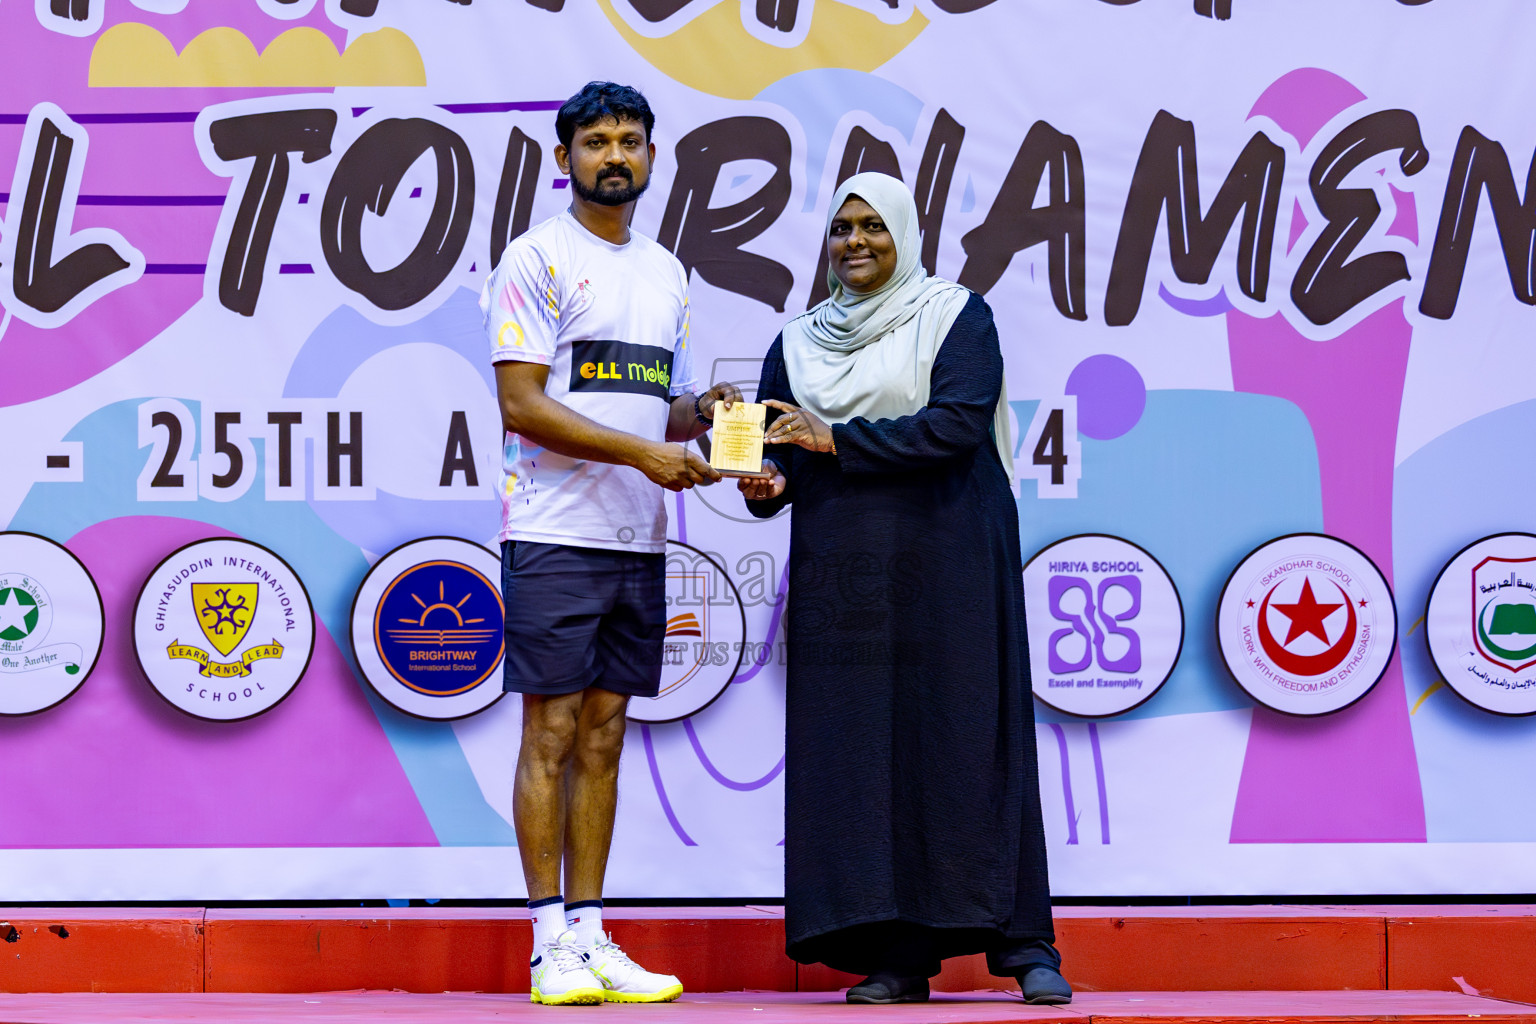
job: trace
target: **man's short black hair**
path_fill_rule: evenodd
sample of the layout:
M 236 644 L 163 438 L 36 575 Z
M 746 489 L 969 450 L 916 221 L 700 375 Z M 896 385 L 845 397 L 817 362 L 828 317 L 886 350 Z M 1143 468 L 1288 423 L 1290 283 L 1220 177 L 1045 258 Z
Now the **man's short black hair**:
M 609 82 L 592 81 L 567 100 L 558 111 L 556 119 L 557 136 L 561 145 L 570 148 L 576 130 L 590 126 L 605 118 L 636 121 L 644 125 L 647 143 L 650 139 L 655 118 L 644 96 L 634 88 Z

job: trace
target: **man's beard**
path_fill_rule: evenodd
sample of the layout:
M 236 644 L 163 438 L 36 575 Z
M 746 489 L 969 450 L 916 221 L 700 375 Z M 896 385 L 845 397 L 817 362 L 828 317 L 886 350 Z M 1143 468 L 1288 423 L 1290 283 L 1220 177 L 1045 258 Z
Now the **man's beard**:
M 625 178 L 627 184 L 618 188 L 604 188 L 600 183 L 590 187 L 580 180 L 579 176 L 572 174 L 570 179 L 573 190 L 585 201 L 601 205 L 613 207 L 622 206 L 637 200 L 648 188 L 649 182 L 638 186 L 634 185 L 632 172 L 626 167 L 606 168 L 598 174 L 598 183 L 603 177 L 616 174 Z

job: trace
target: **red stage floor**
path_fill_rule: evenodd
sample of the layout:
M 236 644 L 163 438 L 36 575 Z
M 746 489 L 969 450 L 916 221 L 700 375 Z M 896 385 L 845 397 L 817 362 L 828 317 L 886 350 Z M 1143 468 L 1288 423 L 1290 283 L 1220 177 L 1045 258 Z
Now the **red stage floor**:
M 849 1006 L 829 993 L 746 993 L 690 995 L 677 1003 L 657 1006 L 545 1007 L 529 1005 L 526 996 L 381 992 L 302 994 L 171 994 L 147 995 L 78 993 L 0 996 L 0 1024 L 127 1024 L 157 1022 L 348 1024 L 376 1021 L 463 1024 L 511 1021 L 638 1020 L 648 1024 L 710 1024 L 729 1021 L 756 1024 L 810 1024 L 878 1020 L 886 1024 L 1007 1024 L 1018 1021 L 1111 1024 L 1171 1024 L 1175 1022 L 1448 1021 L 1536 1021 L 1536 1007 L 1480 997 L 1436 992 L 1087 993 L 1065 1007 L 1032 1007 L 1000 992 L 941 994 L 928 1004 L 881 1007 Z

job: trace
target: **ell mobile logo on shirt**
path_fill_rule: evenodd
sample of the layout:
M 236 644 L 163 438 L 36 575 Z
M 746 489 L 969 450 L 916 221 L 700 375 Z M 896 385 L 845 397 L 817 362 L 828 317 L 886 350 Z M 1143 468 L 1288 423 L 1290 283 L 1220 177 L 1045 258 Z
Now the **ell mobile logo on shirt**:
M 239 720 L 259 714 L 276 705 L 297 685 L 308 665 L 314 642 L 313 614 L 306 589 L 291 568 L 273 552 L 252 542 L 221 538 L 195 542 L 169 555 L 149 576 L 140 593 L 134 612 L 135 653 L 151 685 L 170 703 L 192 716 L 214 720 Z
M 673 353 L 660 347 L 609 340 L 587 340 L 572 342 L 570 392 L 619 392 L 653 396 L 665 400 L 669 400 Z

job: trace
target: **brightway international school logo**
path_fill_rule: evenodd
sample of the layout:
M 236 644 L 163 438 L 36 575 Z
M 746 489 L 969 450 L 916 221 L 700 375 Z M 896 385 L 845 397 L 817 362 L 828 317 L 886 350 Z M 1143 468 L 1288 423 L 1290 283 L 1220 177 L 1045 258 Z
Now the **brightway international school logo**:
M 148 682 L 167 702 L 194 717 L 220 721 L 242 720 L 272 709 L 290 693 L 304 675 L 314 648 L 313 612 L 306 589 L 290 566 L 270 549 L 244 540 L 220 538 L 194 542 L 170 554 L 150 574 L 140 592 L 134 614 L 134 650 Z
M 1217 631 L 1222 654 L 1235 680 L 1258 703 L 1287 714 L 1308 716 L 1339 711 L 1363 697 L 1383 676 L 1396 644 L 1396 616 L 1391 592 L 1381 572 L 1362 552 L 1340 539 L 1320 534 L 1296 534 L 1272 540 L 1247 556 L 1231 574 L 1218 604 Z
M 28 715 L 51 708 L 77 691 L 98 661 L 104 630 L 104 617 L 101 596 L 86 568 L 68 550 L 41 536 L 19 532 L 0 532 L 0 667 L 0 715 Z
M 1521 715 L 1536 713 L 1536 535 L 1508 533 L 1482 538 L 1460 551 L 1442 570 L 1433 587 L 1426 614 L 1426 633 L 1432 659 L 1448 687 L 1476 706 L 1498 714 Z
M 701 711 L 720 696 L 747 662 L 747 647 L 752 646 L 753 661 L 773 656 L 768 645 L 747 645 L 745 609 L 737 588 L 716 558 L 690 545 L 668 539 L 665 572 L 667 608 L 660 687 L 658 697 L 631 699 L 626 716 L 633 721 L 652 723 L 675 721 Z
M 455 719 L 478 713 L 501 698 L 502 663 L 505 647 L 505 612 L 500 585 L 500 560 L 485 547 L 458 538 L 434 537 L 405 543 L 377 561 L 360 585 L 351 610 L 351 637 L 357 661 L 366 681 L 385 701 L 409 715 L 434 720 Z
M 1077 716 L 1095 718 L 1122 714 L 1150 700 L 1169 677 L 1182 649 L 1183 621 L 1181 601 L 1169 573 L 1149 552 L 1122 538 L 1095 534 L 1065 538 L 1042 549 L 1024 567 L 1025 604 L 1034 611 L 1027 619 L 1033 693 L 1049 708 Z

